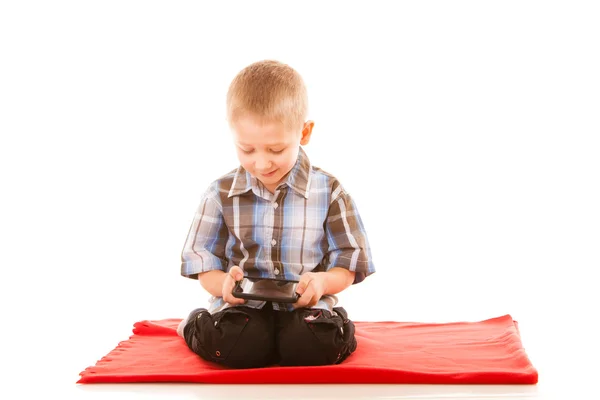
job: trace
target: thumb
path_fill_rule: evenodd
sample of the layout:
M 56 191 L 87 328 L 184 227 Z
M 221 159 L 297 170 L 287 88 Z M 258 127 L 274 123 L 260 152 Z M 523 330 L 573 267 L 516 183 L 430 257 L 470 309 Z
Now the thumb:
M 239 281 L 243 279 L 243 270 L 238 266 L 234 266 L 230 269 L 229 273 L 234 279 L 235 281 Z

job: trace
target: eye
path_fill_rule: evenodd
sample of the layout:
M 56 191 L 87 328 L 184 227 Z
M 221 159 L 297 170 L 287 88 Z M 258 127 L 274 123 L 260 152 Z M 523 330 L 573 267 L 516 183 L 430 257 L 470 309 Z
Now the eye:
M 254 152 L 254 149 L 248 150 L 242 149 L 240 148 L 241 151 L 246 154 L 250 154 Z
M 279 150 L 275 151 L 277 150 L 272 150 L 271 148 L 271 152 L 275 154 L 279 154 L 283 152 L 285 149 L 286 148 Z

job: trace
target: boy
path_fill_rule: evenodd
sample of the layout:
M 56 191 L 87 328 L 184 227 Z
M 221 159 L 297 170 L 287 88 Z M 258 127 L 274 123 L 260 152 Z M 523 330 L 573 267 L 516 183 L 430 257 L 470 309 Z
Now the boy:
M 210 308 L 195 309 L 180 325 L 178 331 L 191 350 L 206 360 L 234 368 L 254 368 L 277 364 L 282 366 L 301 365 L 322 365 L 340 363 L 355 350 L 354 326 L 343 308 L 337 307 L 335 295 L 374 272 L 369 246 L 362 222 L 352 199 L 333 176 L 312 165 L 301 147 L 308 144 L 315 123 L 307 120 L 307 94 L 302 78 L 293 68 L 275 61 L 261 61 L 246 67 L 233 80 L 227 93 L 227 116 L 241 166 L 212 183 L 204 195 L 197 210 L 182 252 L 181 275 L 200 281 L 202 287 L 212 295 Z M 298 280 L 297 292 L 301 297 L 294 305 L 252 300 L 246 301 L 232 296 L 232 289 L 245 274 L 256 277 Z

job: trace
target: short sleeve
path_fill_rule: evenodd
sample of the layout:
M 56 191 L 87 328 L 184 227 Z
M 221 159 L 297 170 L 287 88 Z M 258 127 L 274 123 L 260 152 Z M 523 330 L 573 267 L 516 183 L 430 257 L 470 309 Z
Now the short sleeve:
M 375 271 L 371 256 L 371 252 L 364 226 L 358 211 L 354 202 L 350 195 L 342 190 L 332 201 L 329 207 L 328 216 L 326 222 L 326 232 L 328 243 L 328 270 L 334 267 L 341 267 L 355 272 L 355 278 L 354 283 L 359 283 Z
M 209 190 L 203 197 L 197 209 L 187 236 L 181 256 L 181 275 L 197 280 L 198 274 L 212 270 L 221 270 L 226 271 L 227 263 L 225 256 L 225 248 L 228 237 L 228 230 L 222 215 L 222 209 L 217 199 L 211 195 Z

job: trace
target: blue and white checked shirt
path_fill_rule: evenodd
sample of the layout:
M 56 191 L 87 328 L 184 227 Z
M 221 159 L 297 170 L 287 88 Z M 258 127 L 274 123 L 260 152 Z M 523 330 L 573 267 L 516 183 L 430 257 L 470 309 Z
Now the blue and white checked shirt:
M 336 178 L 311 164 L 304 150 L 300 148 L 298 159 L 285 181 L 281 183 L 273 194 L 241 166 L 213 182 L 205 193 L 196 212 L 182 251 L 181 275 L 197 280 L 199 274 L 212 270 L 228 271 L 230 267 L 237 265 L 244 270 L 246 275 L 267 278 L 280 278 L 298 280 L 303 273 L 326 271 L 334 267 L 341 267 L 356 272 L 354 284 L 360 282 L 375 271 L 364 226 L 352 199 Z M 314 308 L 332 309 L 337 303 L 336 296 L 325 295 Z M 231 306 L 220 298 L 211 297 L 209 312 L 214 313 Z M 247 301 L 246 306 L 261 308 L 265 301 Z M 274 308 L 294 310 L 290 304 L 274 304 Z

